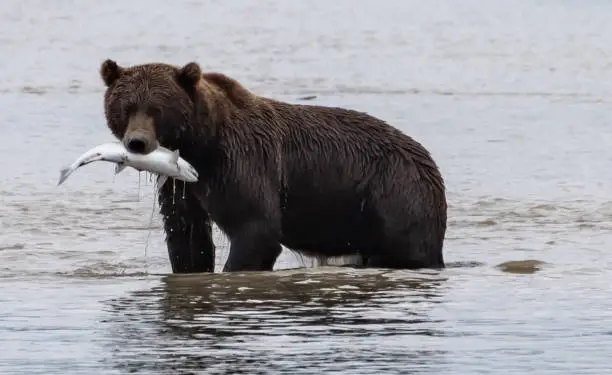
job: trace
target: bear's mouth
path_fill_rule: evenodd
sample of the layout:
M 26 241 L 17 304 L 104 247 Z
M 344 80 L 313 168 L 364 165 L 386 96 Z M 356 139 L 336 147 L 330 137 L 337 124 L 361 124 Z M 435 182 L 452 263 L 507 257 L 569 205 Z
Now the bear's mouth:
M 158 132 L 157 141 L 157 146 L 161 146 L 165 148 L 173 151 L 178 149 L 181 150 L 180 133 L 178 132 L 172 136 L 168 134 L 159 134 Z

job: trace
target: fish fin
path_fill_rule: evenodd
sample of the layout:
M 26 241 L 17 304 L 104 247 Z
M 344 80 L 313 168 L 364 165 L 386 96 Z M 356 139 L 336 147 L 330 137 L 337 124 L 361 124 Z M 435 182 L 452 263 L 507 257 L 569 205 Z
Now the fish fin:
M 125 163 L 117 163 L 115 169 L 115 174 L 119 174 L 121 172 L 126 168 L 127 164 Z
M 158 191 L 160 190 L 167 180 L 168 178 L 168 176 L 163 175 L 159 175 L 157 179 L 157 187 Z
M 177 149 L 173 151 L 172 150 L 172 155 L 173 154 L 171 158 L 171 162 L 178 165 L 178 161 L 180 156 L 179 154 L 179 150 Z
M 60 177 L 57 186 L 61 185 L 68 177 L 72 172 L 74 170 L 70 167 L 65 167 L 60 170 Z

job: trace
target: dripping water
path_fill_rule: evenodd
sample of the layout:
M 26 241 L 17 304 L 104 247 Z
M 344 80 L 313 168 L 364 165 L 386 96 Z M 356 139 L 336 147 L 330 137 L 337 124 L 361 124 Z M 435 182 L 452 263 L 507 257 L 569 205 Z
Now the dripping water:
M 147 235 L 145 243 L 144 255 L 145 259 L 145 273 L 148 274 L 148 249 L 150 238 L 150 237 L 152 230 L 153 219 L 156 203 L 156 195 L 157 189 L 157 185 L 156 181 L 153 185 L 154 190 L 153 201 L 148 227 Z M 152 176 L 152 174 L 149 175 Z
M 144 255 L 145 261 L 145 273 L 149 274 L 148 273 L 148 250 L 151 234 L 153 227 L 153 219 L 155 211 L 156 203 L 156 195 L 158 187 L 158 180 L 153 178 L 153 173 L 145 172 L 145 186 L 148 175 L 148 179 L 152 184 L 154 189 L 153 202 L 150 214 L 147 231 L 147 235 L 145 243 Z M 172 198 L 173 206 L 176 202 L 176 179 L 173 178 L 173 191 Z M 138 198 L 140 202 L 140 199 L 141 171 L 139 173 Z M 186 184 L 184 181 L 183 184 L 182 199 L 185 199 L 186 191 Z
M 175 204 L 176 187 L 176 179 L 173 178 L 172 181 L 173 181 L 173 185 L 172 202 L 174 206 Z

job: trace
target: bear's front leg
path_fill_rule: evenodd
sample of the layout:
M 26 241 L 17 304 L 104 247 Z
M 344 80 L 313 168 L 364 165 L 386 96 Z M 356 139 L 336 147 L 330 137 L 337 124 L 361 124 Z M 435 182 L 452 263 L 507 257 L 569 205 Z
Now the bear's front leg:
M 214 272 L 215 256 L 215 247 L 212 237 L 212 226 L 208 213 L 189 191 L 183 193 L 183 182 L 177 181 L 175 187 L 173 180 L 168 180 L 159 193 L 160 211 L 163 216 L 167 247 L 173 273 L 189 273 Z
M 281 254 L 282 248 L 278 236 L 274 231 L 267 227 L 266 222 L 253 222 L 245 224 L 242 228 L 231 235 L 230 239 L 231 243 L 230 250 L 223 272 L 246 271 L 272 271 L 277 258 Z

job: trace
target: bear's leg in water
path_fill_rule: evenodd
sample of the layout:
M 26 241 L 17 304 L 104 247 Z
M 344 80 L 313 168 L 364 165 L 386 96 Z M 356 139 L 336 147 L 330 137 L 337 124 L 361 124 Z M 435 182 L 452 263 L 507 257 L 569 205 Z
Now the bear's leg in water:
M 164 228 L 166 235 L 166 243 L 173 273 L 191 273 L 214 272 L 215 258 L 215 247 L 212 236 L 212 224 L 206 211 L 201 205 L 199 201 L 188 193 L 184 196 L 182 186 L 178 186 L 174 190 L 172 181 L 168 181 L 160 191 L 159 200 L 164 223 Z
M 367 253 L 366 267 L 373 267 L 403 269 L 434 268 L 445 268 L 442 250 L 445 230 L 445 217 L 439 218 L 424 217 L 407 213 L 394 220 L 390 217 L 386 218 L 387 222 L 382 226 L 379 239 L 375 248 Z
M 443 246 L 447 222 L 447 207 L 444 192 L 418 180 L 417 183 L 398 185 L 390 178 L 375 185 L 380 187 L 370 199 L 376 220 L 371 228 L 374 238 L 371 250 L 366 253 L 368 267 L 375 267 L 405 269 L 432 268 L 444 268 Z
M 282 250 L 278 236 L 275 231 L 271 230 L 265 221 L 253 221 L 242 226 L 242 228 L 231 235 L 230 239 L 231 243 L 229 256 L 224 267 L 223 272 L 245 271 L 272 271 L 276 261 Z

